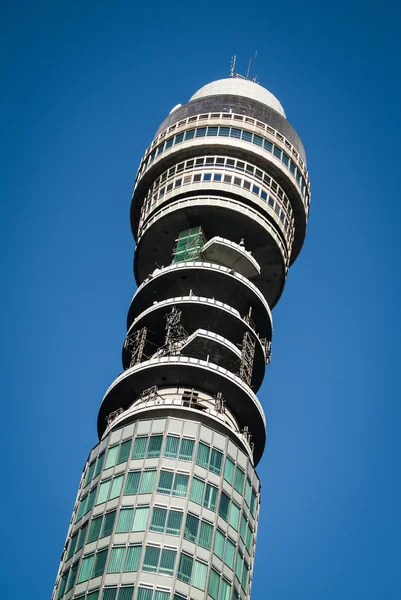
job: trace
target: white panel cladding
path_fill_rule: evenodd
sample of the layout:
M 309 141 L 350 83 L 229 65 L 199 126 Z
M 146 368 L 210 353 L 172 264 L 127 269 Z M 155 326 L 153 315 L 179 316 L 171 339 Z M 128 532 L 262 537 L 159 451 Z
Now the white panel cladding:
M 190 437 L 194 437 L 197 435 L 198 431 L 198 423 L 190 421 L 185 421 L 183 424 L 183 434 L 188 436 Z
M 154 419 L 152 423 L 152 433 L 163 433 L 165 429 L 165 424 L 166 426 L 167 419 Z

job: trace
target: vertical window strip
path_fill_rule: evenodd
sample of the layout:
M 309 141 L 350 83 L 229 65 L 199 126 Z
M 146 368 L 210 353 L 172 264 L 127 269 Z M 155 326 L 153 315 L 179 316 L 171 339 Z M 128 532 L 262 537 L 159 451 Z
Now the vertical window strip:
M 139 436 L 141 437 L 136 437 L 134 442 L 132 454 L 132 459 L 141 459 L 145 458 L 146 446 L 147 446 L 148 436 Z
M 169 435 L 167 435 L 165 448 L 164 452 L 164 456 L 168 458 L 177 458 L 178 454 L 178 450 L 179 446 L 180 438 L 175 436 Z
M 120 496 L 121 491 L 124 477 L 124 473 L 119 475 L 113 478 L 113 480 L 109 500 L 113 499 L 119 496 Z
M 219 595 L 219 600 L 230 600 L 231 596 L 231 584 L 223 578 L 221 580 Z
M 237 465 L 236 467 L 234 481 L 234 488 L 242 495 L 243 491 L 245 475 L 243 470 Z
M 78 550 L 83 547 L 85 540 L 87 531 L 88 523 L 85 523 L 81 528 L 79 532 L 78 542 L 77 545 L 76 550 Z
M 228 521 L 229 508 L 230 504 L 230 500 L 226 493 L 222 492 L 220 497 L 219 510 L 219 515 L 226 521 Z
M 138 493 L 139 484 L 141 473 L 141 471 L 129 471 L 127 477 L 126 484 L 124 492 L 124 495 L 133 495 Z
M 85 479 L 85 485 L 87 485 L 92 479 L 96 461 L 95 461 L 91 463 L 88 468 Z
M 215 511 L 216 508 L 217 492 L 218 491 L 216 487 L 210 484 L 207 484 L 206 487 L 205 495 L 204 499 L 203 506 L 213 511 Z
M 190 500 L 191 500 L 196 503 L 201 505 L 202 503 L 204 493 L 205 483 L 205 482 L 200 479 L 196 478 L 198 477 L 193 477 L 191 487 L 190 496 Z
M 180 473 L 176 473 L 174 480 L 174 482 L 172 494 L 176 496 L 182 497 L 186 497 L 188 485 L 189 477 L 188 475 Z
M 119 445 L 114 445 L 116 446 L 113 446 L 108 449 L 106 461 L 105 466 L 104 468 L 107 469 L 115 465 L 116 463 L 117 456 Z
M 208 589 L 208 593 L 211 597 L 214 600 L 218 600 L 218 596 L 220 580 L 219 574 L 213 569 L 212 569 L 210 573 Z
M 69 544 L 66 559 L 67 561 L 74 553 L 78 538 L 78 532 L 76 532 L 71 538 L 69 542 Z
M 213 532 L 213 528 L 212 524 L 206 521 L 202 520 L 200 525 L 199 536 L 198 544 L 206 549 L 211 550 L 211 543 Z
M 146 588 L 139 586 L 138 589 L 137 596 L 137 600 L 152 600 L 153 593 L 153 589 Z
M 72 588 L 75 584 L 76 576 L 77 578 L 78 566 L 78 561 L 74 564 L 73 564 L 69 571 L 68 581 L 66 587 L 65 592 L 67 592 L 72 589 Z
M 238 531 L 240 512 L 240 507 L 233 502 L 232 502 L 230 507 L 229 524 L 237 531 Z
M 132 531 L 145 531 L 149 513 L 149 507 L 139 507 L 141 508 L 136 508 L 135 513 L 132 529 Z
M 169 575 L 173 575 L 176 561 L 177 551 L 172 549 L 163 548 L 161 554 L 159 570 L 161 574 Z
M 215 473 L 219 475 L 220 476 L 222 463 L 223 453 L 213 448 L 211 453 L 210 466 L 210 470 Z
M 234 472 L 234 468 L 235 466 L 233 461 L 227 456 L 226 458 L 224 470 L 224 478 L 231 486 L 233 482 Z
M 108 587 L 103 589 L 102 600 L 116 600 L 117 591 L 117 587 Z
M 99 536 L 101 528 L 102 523 L 103 515 L 102 515 L 93 519 L 91 522 L 87 543 L 97 540 Z
M 145 549 L 144 559 L 143 561 L 142 570 L 145 571 L 155 573 L 157 572 L 160 556 L 161 548 L 159 547 L 147 545 Z
M 155 507 L 153 509 L 151 522 L 150 525 L 150 530 L 162 533 L 164 530 L 167 517 L 167 509 L 163 508 Z
M 191 461 L 193 456 L 194 445 L 195 443 L 193 439 L 191 439 L 183 438 L 181 442 L 179 454 L 179 458 L 180 460 Z
M 92 578 L 94 578 L 102 575 L 103 574 L 106 562 L 108 550 L 106 547 L 105 549 L 101 550 L 96 553 L 95 558 L 92 575 Z
M 234 543 L 228 538 L 226 542 L 225 552 L 224 557 L 224 563 L 231 569 L 235 568 L 234 567 L 234 562 L 236 547 Z
M 97 489 L 97 487 L 94 487 L 90 492 L 89 494 L 87 503 L 85 509 L 85 513 L 83 514 L 87 514 L 93 507 L 96 495 Z
M 202 467 L 207 468 L 208 468 L 209 463 L 210 447 L 204 443 L 203 442 L 199 442 L 196 458 L 196 464 L 197 464 Z
M 107 499 L 111 483 L 111 479 L 107 479 L 109 480 L 103 481 L 101 483 L 99 487 L 98 485 L 99 489 L 97 499 L 95 504 L 98 505 L 106 501 Z
M 190 583 L 192 573 L 193 563 L 193 558 L 187 554 L 181 553 L 179 565 L 178 569 L 177 578 L 178 579 L 186 583 Z
M 126 533 L 130 532 L 131 528 L 131 523 L 134 511 L 133 508 L 124 508 L 124 507 L 120 509 L 119 517 L 116 528 L 116 533 Z
M 225 540 L 225 536 L 223 532 L 219 529 L 216 530 L 216 531 L 213 550 L 214 554 L 215 554 L 222 560 L 223 560 L 224 550 Z
M 184 538 L 192 542 L 196 543 L 198 533 L 199 523 L 199 518 L 196 516 L 188 513 L 186 519 L 184 531 Z
M 104 460 L 105 453 L 103 451 L 98 457 L 96 463 L 96 469 L 95 467 L 94 477 L 95 477 L 99 474 L 102 469 Z
M 169 600 L 170 598 L 170 593 L 165 591 L 159 590 L 157 590 L 155 591 L 154 600 Z
M 138 570 L 138 568 L 142 547 L 142 545 L 133 545 L 128 547 L 123 570 L 125 572 L 133 572 Z
M 79 505 L 76 517 L 76 521 L 80 520 L 81 518 L 84 514 L 87 501 L 88 497 L 87 493 L 81 500 Z
M 169 510 L 166 529 L 166 534 L 176 535 L 180 535 L 181 526 L 183 514 L 183 512 L 175 510 Z
M 99 594 L 99 589 L 97 589 L 90 591 L 86 596 L 86 600 L 98 600 Z
M 121 546 L 117 547 L 113 546 L 111 549 L 110 555 L 107 568 L 107 573 L 117 573 L 121 572 L 122 568 L 124 555 L 126 550 L 126 546 Z
M 117 464 L 120 464 L 125 462 L 128 460 L 130 453 L 131 444 L 131 440 L 127 440 L 123 442 L 122 443 L 119 448 L 117 460 Z
M 150 437 L 146 458 L 159 457 L 163 439 L 163 435 L 155 435 Z
M 104 516 L 101 534 L 100 535 L 101 539 L 103 537 L 109 536 L 112 532 L 114 524 L 116 514 L 115 510 L 105 514 Z
M 157 488 L 157 492 L 163 494 L 170 494 L 172 489 L 173 482 L 174 472 L 170 471 L 161 470 L 159 476 L 159 480 Z
M 80 583 L 89 579 L 90 577 L 94 559 L 94 554 L 90 554 L 92 555 L 87 556 L 82 559 L 79 575 L 76 583 Z
M 139 492 L 139 494 L 148 493 L 152 493 L 153 491 L 154 486 L 156 477 L 156 469 L 148 469 L 150 470 L 145 470 L 142 475 L 140 487 Z
M 118 600 L 132 600 L 133 596 L 134 588 L 134 586 L 121 586 L 119 590 L 118 596 Z
M 193 566 L 192 579 L 191 584 L 196 587 L 204 591 L 206 586 L 207 576 L 207 564 L 204 563 L 196 559 Z

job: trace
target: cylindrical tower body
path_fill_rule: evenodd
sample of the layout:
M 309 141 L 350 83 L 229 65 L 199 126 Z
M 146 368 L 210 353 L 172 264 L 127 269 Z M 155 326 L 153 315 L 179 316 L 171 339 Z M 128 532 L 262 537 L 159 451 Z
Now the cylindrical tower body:
M 266 432 L 264 412 L 256 396 L 270 358 L 272 319 L 270 309 L 276 304 L 284 288 L 287 271 L 303 245 L 309 207 L 310 189 L 303 146 L 277 99 L 258 84 L 234 76 L 204 86 L 185 105 L 176 107 L 160 126 L 138 169 L 131 207 L 131 224 L 136 243 L 134 267 L 138 287 L 128 311 L 127 334 L 123 349 L 123 371 L 106 391 L 98 416 L 99 440 L 85 465 L 52 600 L 84 599 L 91 600 L 227 600 L 250 597 L 261 485 L 254 469 L 263 454 Z

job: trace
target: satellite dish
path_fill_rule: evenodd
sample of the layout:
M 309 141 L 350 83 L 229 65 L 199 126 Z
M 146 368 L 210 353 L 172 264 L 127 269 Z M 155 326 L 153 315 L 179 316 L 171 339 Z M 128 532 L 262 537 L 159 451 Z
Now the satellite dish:
M 175 105 L 172 109 L 169 114 L 170 115 L 175 111 L 183 105 L 179 103 L 180 104 Z

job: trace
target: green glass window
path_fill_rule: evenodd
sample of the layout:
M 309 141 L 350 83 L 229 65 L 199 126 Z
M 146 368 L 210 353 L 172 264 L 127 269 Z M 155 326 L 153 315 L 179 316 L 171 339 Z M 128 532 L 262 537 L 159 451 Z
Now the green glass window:
M 164 456 L 170 458 L 177 458 L 180 439 L 179 437 L 168 435 L 166 439 L 166 443 L 164 452 Z
M 222 561 L 224 553 L 225 537 L 223 532 L 219 529 L 217 529 L 216 532 L 213 549 L 214 554 L 216 554 Z
M 104 515 L 104 517 L 101 534 L 100 537 L 105 537 L 111 534 L 113 529 L 116 514 L 115 510 Z
M 59 600 L 64 594 L 68 577 L 68 572 L 65 572 L 61 577 L 60 579 L 58 591 L 57 596 L 57 600 Z
M 95 488 L 93 488 L 89 494 L 87 503 L 85 509 L 85 514 L 87 514 L 92 508 L 94 504 L 95 499 L 97 490 L 96 486 Z
M 192 580 L 191 582 L 193 586 L 198 588 L 204 591 L 206 586 L 207 576 L 207 564 L 204 563 L 198 560 L 195 560 L 193 565 Z
M 230 133 L 230 137 L 239 138 L 240 138 L 241 134 L 241 129 L 235 128 L 232 127 Z
M 67 560 L 74 554 L 76 545 L 77 543 L 78 536 L 78 532 L 76 532 L 72 537 L 70 540 L 67 553 Z
M 230 600 L 231 596 L 231 586 L 229 582 L 227 582 L 223 577 L 220 585 L 219 600 Z
M 264 149 L 270 152 L 272 152 L 273 148 L 273 144 L 267 140 L 265 139 L 264 138 L 263 145 Z
M 194 441 L 195 440 L 183 438 L 181 442 L 180 448 L 179 457 L 180 460 L 191 461 L 192 459 L 194 447 Z
M 133 596 L 134 588 L 134 586 L 122 586 L 119 591 L 118 598 L 118 600 L 132 600 Z
M 211 471 L 219 475 L 220 475 L 221 471 L 223 453 L 215 449 L 212 449 L 211 457 L 210 462 L 210 467 L 209 467 Z
M 82 499 L 79 505 L 79 506 L 76 517 L 76 521 L 78 521 L 84 514 L 85 509 L 88 496 L 86 494 Z
M 89 579 L 90 577 L 91 572 L 94 559 L 94 554 L 89 555 L 91 556 L 87 556 L 83 558 L 78 578 L 77 583 L 80 583 Z
M 187 496 L 187 492 L 189 476 L 184 474 L 178 473 L 176 473 L 174 480 L 172 495 L 183 497 Z
M 92 479 L 95 466 L 95 461 L 89 465 L 86 475 L 85 481 L 85 485 L 87 485 Z
M 132 528 L 132 531 L 145 531 L 149 513 L 149 507 L 141 507 L 136 509 Z
M 89 543 L 98 539 L 100 533 L 102 522 L 102 516 L 101 516 L 94 518 L 91 523 L 87 542 Z
M 170 594 L 171 593 L 159 590 L 158 590 L 155 591 L 154 600 L 169 600 L 170 598 Z
M 106 462 L 104 468 L 107 469 L 115 465 L 117 457 L 119 445 L 114 445 L 116 446 L 113 446 L 108 449 Z
M 65 592 L 68 592 L 75 585 L 75 581 L 77 576 L 78 568 L 78 561 L 74 564 L 73 564 L 69 571 L 68 580 Z
M 107 551 L 107 547 L 106 549 L 100 551 L 96 553 L 92 575 L 93 578 L 100 576 L 103 574 L 106 562 L 108 549 Z
M 79 534 L 77 546 L 76 550 L 78 550 L 83 547 L 85 540 L 87 531 L 88 523 L 85 523 L 81 528 L 79 532 Z
M 248 566 L 245 560 L 242 571 L 242 573 L 241 584 L 245 592 L 247 591 L 248 575 Z
M 142 477 L 139 492 L 139 494 L 147 493 L 151 493 L 153 490 L 155 482 L 156 474 L 156 469 L 150 469 L 144 471 Z
M 104 451 L 103 453 L 98 456 L 95 469 L 94 476 L 95 477 L 99 474 L 102 469 L 105 455 Z
M 163 574 L 169 575 L 173 575 L 176 560 L 176 556 L 177 552 L 175 550 L 169 549 L 164 548 L 161 553 L 159 572 Z
M 210 550 L 211 546 L 211 542 L 213 533 L 213 526 L 209 522 L 202 520 L 200 526 L 198 544 L 203 547 Z
M 241 138 L 246 141 L 252 141 L 252 133 L 248 131 L 244 130 L 242 130 L 242 133 Z
M 125 462 L 128 460 L 130 453 L 131 444 L 131 440 L 126 440 L 121 444 L 119 448 L 117 460 L 117 464 L 120 464 Z
M 233 461 L 227 456 L 226 458 L 224 470 L 224 478 L 231 486 L 233 482 L 234 472 L 234 468 L 235 466 Z
M 218 491 L 216 487 L 211 485 L 212 484 L 207 484 L 206 487 L 205 495 L 204 499 L 203 506 L 210 509 L 211 510 L 215 511 L 216 507 L 217 493 Z
M 153 589 L 144 588 L 142 587 L 138 587 L 137 598 L 137 600 L 152 600 L 153 593 Z
M 141 459 L 145 458 L 145 453 L 148 439 L 147 435 L 142 437 L 136 437 L 134 442 L 132 454 L 132 458 L 135 459 Z
M 178 579 L 186 583 L 189 583 L 191 578 L 193 565 L 193 559 L 191 556 L 181 553 L 180 559 L 177 576 Z
M 184 531 L 184 538 L 192 542 L 196 543 L 197 535 L 198 534 L 199 520 L 195 515 L 188 513 L 186 519 Z
M 113 479 L 111 490 L 109 498 L 110 500 L 115 498 L 119 496 L 121 492 L 123 480 L 124 478 L 124 474 L 120 474 Z
M 127 552 L 124 565 L 124 572 L 128 572 L 137 571 L 142 547 L 141 545 L 132 545 L 134 546 L 129 546 Z
M 103 589 L 102 600 L 116 600 L 117 592 L 117 587 L 108 587 Z
M 244 481 L 245 475 L 243 470 L 237 465 L 236 467 L 234 481 L 234 487 L 241 495 L 243 491 Z
M 252 490 L 251 483 L 247 477 L 245 485 L 245 495 L 244 493 L 245 500 L 248 506 L 250 505 L 250 502 Z
M 248 525 L 247 531 L 246 542 L 246 547 L 249 553 L 250 554 L 251 554 L 253 542 L 253 532 L 250 526 Z
M 170 510 L 168 516 L 166 530 L 167 534 L 175 535 L 179 535 L 180 533 L 183 513 L 180 511 Z
M 110 554 L 107 570 L 107 573 L 117 573 L 121 571 L 123 562 L 124 555 L 126 548 L 125 546 L 120 546 L 118 547 L 112 547 Z
M 158 567 L 160 556 L 160 551 L 161 551 L 160 547 L 151 546 L 147 545 L 145 549 L 145 553 L 144 558 L 142 569 L 144 571 L 152 572 L 156 573 Z
M 172 489 L 174 474 L 174 472 L 161 470 L 159 476 L 159 480 L 157 488 L 157 492 L 163 494 L 170 494 Z
M 226 542 L 225 552 L 224 557 L 224 561 L 227 566 L 232 569 L 234 568 L 234 562 L 236 546 L 232 541 L 228 538 Z
M 241 582 L 241 578 L 243 562 L 243 558 L 240 552 L 238 552 L 237 556 L 235 572 L 239 582 Z
M 150 437 L 148 448 L 147 455 L 148 458 L 155 457 L 159 457 L 163 439 L 163 435 L 156 435 Z
M 109 479 L 105 481 L 102 481 L 99 487 L 99 490 L 96 502 L 96 506 L 106 501 L 107 499 L 111 483 L 111 479 Z
M 212 569 L 210 573 L 209 583 L 208 588 L 208 593 L 213 599 L 214 600 L 218 600 L 218 594 L 219 590 L 220 578 L 217 572 L 213 569 Z
M 244 514 L 242 514 L 241 520 L 240 531 L 240 535 L 241 537 L 245 544 L 246 536 L 247 522 Z
M 163 532 L 164 530 L 167 517 L 167 510 L 163 508 L 155 507 L 153 509 L 151 522 L 150 525 L 150 531 Z
M 120 511 L 118 520 L 116 528 L 116 533 L 123 533 L 121 532 L 128 533 L 131 529 L 131 523 L 133 515 L 133 508 L 121 508 Z
M 125 495 L 133 495 L 138 493 L 139 481 L 140 481 L 141 471 L 130 471 L 127 476 L 126 484 L 124 492 Z
M 256 507 L 257 501 L 257 497 L 254 491 L 255 490 L 252 490 L 251 501 L 250 509 L 253 516 L 255 519 Z
M 240 509 L 238 505 L 233 502 L 231 504 L 229 518 L 229 523 L 237 532 L 238 530 L 240 513 Z
M 202 504 L 203 496 L 204 494 L 205 482 L 195 477 L 194 477 L 192 481 L 191 489 L 190 494 L 190 499 L 198 504 Z
M 210 447 L 204 443 L 203 442 L 199 442 L 198 449 L 196 457 L 196 464 L 205 468 L 208 468 L 209 463 Z
M 195 137 L 202 137 L 206 135 L 206 127 L 202 127 L 204 128 L 197 128 L 196 131 Z
M 219 510 L 219 514 L 224 520 L 228 521 L 228 516 L 229 510 L 230 500 L 226 493 L 222 492 L 220 499 Z

